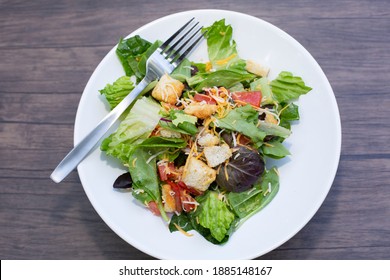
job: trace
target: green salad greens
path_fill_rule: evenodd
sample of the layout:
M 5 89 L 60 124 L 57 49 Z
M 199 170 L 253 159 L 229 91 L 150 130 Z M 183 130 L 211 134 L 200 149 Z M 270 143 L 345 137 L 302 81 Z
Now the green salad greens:
M 293 102 L 311 90 L 301 78 L 287 71 L 282 71 L 273 81 L 268 78 L 268 68 L 254 61 L 241 58 L 237 50 L 237 45 L 233 38 L 233 28 L 222 19 L 203 29 L 207 42 L 208 62 L 195 62 L 185 59 L 171 75 L 166 74 L 148 86 L 144 92 L 126 112 L 117 130 L 102 142 L 101 150 L 120 161 L 128 169 L 128 173 L 121 175 L 113 184 L 115 188 L 128 188 L 134 198 L 156 215 L 160 216 L 168 223 L 170 232 L 179 231 L 189 236 L 196 231 L 213 244 L 223 244 L 242 223 L 268 205 L 279 191 L 279 174 L 275 166 L 267 170 L 265 162 L 268 158 L 281 159 L 291 154 L 282 142 L 291 135 L 291 123 L 300 119 L 298 105 Z M 120 39 L 116 52 L 126 74 L 100 91 L 112 109 L 142 80 L 146 72 L 146 61 L 162 42 L 149 42 L 138 35 L 127 39 Z

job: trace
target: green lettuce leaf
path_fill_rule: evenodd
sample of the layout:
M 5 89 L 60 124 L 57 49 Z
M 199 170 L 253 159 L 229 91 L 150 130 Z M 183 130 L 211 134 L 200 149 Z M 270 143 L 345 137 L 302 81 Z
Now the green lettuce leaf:
M 235 193 L 232 192 L 228 194 L 228 201 L 231 208 L 238 217 L 240 218 L 239 225 L 258 212 L 268 205 L 279 191 L 279 179 L 276 167 L 274 167 L 267 171 L 265 171 L 261 179 L 253 188 L 246 191 L 245 192 Z
M 280 103 L 285 102 L 289 102 L 298 99 L 300 95 L 305 94 L 312 90 L 312 88 L 305 85 L 305 84 L 301 77 L 293 76 L 291 72 L 284 71 L 279 74 L 277 78 L 273 80 L 270 84 L 273 94 L 274 98 Z
M 191 77 L 191 62 L 187 59 L 185 58 L 176 69 L 172 72 L 170 76 L 173 78 L 182 82 L 184 82 L 189 78 Z
M 146 40 L 142 39 L 140 36 L 136 35 L 136 36 L 126 39 L 121 38 L 116 49 L 116 53 L 124 69 L 127 76 L 135 75 L 136 70 L 135 66 L 131 67 L 131 62 L 139 61 L 141 57 L 147 50 L 152 44 Z
M 177 132 L 184 134 L 195 135 L 198 131 L 197 126 L 196 128 L 197 117 L 186 114 L 181 110 L 173 110 L 173 108 L 165 118 L 169 120 L 161 120 L 159 123 L 161 127 Z
M 215 122 L 218 127 L 232 131 L 236 131 L 241 133 L 249 137 L 257 146 L 261 146 L 262 142 L 264 138 L 267 134 L 259 129 L 256 125 L 258 121 L 258 112 L 249 105 L 246 105 L 241 107 L 236 108 L 231 111 L 223 118 L 219 119 Z
M 262 96 L 261 105 L 274 104 L 275 101 L 274 100 L 273 94 L 270 87 L 269 82 L 269 81 L 266 77 L 262 77 L 262 78 L 256 80 L 251 83 L 250 84 L 250 89 L 254 91 L 260 91 L 262 92 Z
M 197 127 L 193 124 L 188 122 L 184 122 L 176 126 L 170 121 L 165 121 L 161 120 L 159 123 L 160 126 L 166 129 L 167 129 L 184 134 L 191 135 L 195 135 L 198 131 Z
M 170 232 L 173 232 L 178 231 L 177 226 L 176 228 L 175 224 L 179 226 L 182 229 L 187 232 L 194 229 L 191 222 L 190 218 L 184 213 L 179 214 L 181 215 L 173 215 L 171 219 L 169 224 L 169 228 Z
M 110 106 L 111 110 L 117 106 L 134 88 L 134 84 L 133 83 L 128 76 L 123 76 L 118 79 L 111 85 L 112 84 L 107 84 L 104 89 L 100 90 L 99 92 L 104 95 Z
M 148 149 L 144 148 L 139 148 L 134 150 L 130 157 L 129 162 L 129 171 L 131 175 L 133 182 L 133 196 L 144 204 L 151 201 L 155 201 L 158 207 L 163 218 L 168 222 L 168 217 L 166 216 L 162 202 L 160 190 L 159 181 L 157 176 L 156 157 L 150 159 L 150 154 Z M 144 196 L 146 192 L 147 196 Z
M 276 140 L 272 140 L 264 144 L 261 148 L 263 155 L 267 156 L 271 158 L 278 159 L 283 158 L 288 155 L 290 155 L 290 153 L 288 150 L 280 141 Z
M 125 163 L 129 163 L 129 156 L 136 145 L 141 143 L 148 138 L 158 123 L 161 117 L 160 117 L 159 113 L 161 106 L 152 99 L 147 97 L 143 97 L 137 100 L 132 109 L 121 123 L 116 131 L 102 142 L 101 149 L 108 154 L 118 158 Z
M 271 123 L 264 122 L 260 122 L 258 126 L 258 129 L 267 135 L 280 136 L 278 137 L 286 138 L 290 136 L 291 135 L 291 131 L 288 129 L 279 125 Z
M 138 83 L 145 76 L 146 72 L 146 62 L 150 55 L 161 45 L 162 41 L 157 41 L 152 44 L 146 40 L 137 35 L 126 39 L 121 38 L 116 49 L 116 53 L 124 69 L 127 76 L 136 76 Z
M 195 125 L 197 121 L 197 117 L 184 113 L 184 111 L 180 110 L 173 110 L 173 108 L 170 112 L 170 116 L 173 124 L 176 126 L 185 122 L 188 122 Z
M 203 29 L 206 33 L 205 36 L 207 40 L 208 52 L 209 59 L 212 66 L 213 71 L 207 72 L 205 64 L 193 64 L 198 67 L 199 72 L 195 75 L 187 79 L 188 85 L 197 91 L 201 91 L 205 88 L 216 86 L 221 86 L 228 88 L 235 86 L 239 83 L 244 82 L 248 82 L 252 80 L 257 76 L 245 70 L 246 65 L 246 61 L 242 59 L 238 56 L 236 42 L 232 39 L 233 33 L 231 25 L 225 25 L 225 19 L 222 20 L 214 22 L 214 24 Z
M 201 91 L 205 88 L 216 86 L 220 87 L 221 86 L 228 88 L 232 87 L 238 83 L 243 82 L 249 81 L 255 78 L 257 76 L 248 72 L 233 70 L 223 69 L 218 71 L 212 72 L 200 72 L 194 76 L 188 79 L 187 80 L 188 85 L 193 88 L 197 91 Z
M 297 105 L 293 103 L 288 103 L 290 104 L 281 104 L 281 108 L 279 117 L 280 117 L 281 120 L 292 121 L 299 120 L 300 117 L 299 114 L 298 106 Z
M 208 51 L 208 55 L 213 68 L 217 70 L 220 69 L 225 69 L 234 68 L 244 70 L 246 65 L 245 61 L 239 58 L 237 50 L 236 42 L 232 39 L 233 35 L 233 30 L 231 25 L 225 25 L 225 18 L 215 22 L 210 26 L 202 29 L 208 32 L 204 33 L 207 40 Z
M 210 230 L 211 236 L 215 238 L 219 243 L 225 238 L 228 233 L 234 219 L 235 219 L 235 215 L 230 211 L 225 202 L 221 201 L 218 197 L 218 193 L 214 191 L 207 191 L 205 194 L 196 198 L 199 204 L 197 209 L 194 214 L 195 219 L 202 227 Z
M 187 146 L 187 142 L 184 140 L 180 138 L 173 138 L 159 137 L 156 136 L 148 138 L 141 143 L 137 145 L 136 144 L 136 148 L 147 148 L 151 149 L 154 148 L 158 149 L 165 148 L 184 148 Z

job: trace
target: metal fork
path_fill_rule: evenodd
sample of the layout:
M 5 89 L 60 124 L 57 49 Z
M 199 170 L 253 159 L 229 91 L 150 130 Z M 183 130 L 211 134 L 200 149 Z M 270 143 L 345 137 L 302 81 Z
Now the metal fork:
M 151 82 L 159 78 L 166 73 L 170 74 L 182 61 L 200 41 L 204 37 L 201 31 L 202 27 L 195 28 L 199 24 L 192 18 L 161 45 L 149 58 L 146 63 L 146 74 L 142 81 L 91 131 L 84 139 L 69 152 L 52 173 L 50 177 L 54 182 L 59 183 L 84 159 L 120 116 L 145 88 Z

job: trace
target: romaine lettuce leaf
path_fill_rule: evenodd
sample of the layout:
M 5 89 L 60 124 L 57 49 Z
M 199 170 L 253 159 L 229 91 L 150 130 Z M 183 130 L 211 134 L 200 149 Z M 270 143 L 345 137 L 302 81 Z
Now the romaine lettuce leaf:
M 262 78 L 256 80 L 251 83 L 250 82 L 250 86 L 251 90 L 256 91 L 261 91 L 262 93 L 262 97 L 261 104 L 263 105 L 272 104 L 274 103 L 274 99 L 273 94 L 269 85 L 269 82 L 267 78 L 266 77 L 262 77 Z
M 111 110 L 117 106 L 134 88 L 134 84 L 133 83 L 128 76 L 123 76 L 118 79 L 111 85 L 112 84 L 107 84 L 104 89 L 100 90 L 99 92 L 104 95 L 110 106 Z
M 151 149 L 172 148 L 184 148 L 187 146 L 187 142 L 184 140 L 180 138 L 170 138 L 154 136 L 155 137 L 152 137 L 148 138 L 141 143 L 137 145 L 136 144 L 136 148 L 147 148 Z
M 215 22 L 210 26 L 202 29 L 206 31 L 205 36 L 207 40 L 208 51 L 208 55 L 213 68 L 217 70 L 220 69 L 225 69 L 234 68 L 244 70 L 246 65 L 246 62 L 238 57 L 236 42 L 232 39 L 233 35 L 233 30 L 231 25 L 225 25 L 225 18 Z
M 291 131 L 288 129 L 276 124 L 265 122 L 260 122 L 258 126 L 258 129 L 267 135 L 280 136 L 278 137 L 286 138 L 290 136 L 291 135 Z
M 182 82 L 183 82 L 187 81 L 185 80 L 191 77 L 191 62 L 186 58 L 185 58 L 176 69 L 172 72 L 170 76 L 173 78 Z
M 196 128 L 197 117 L 186 114 L 181 110 L 175 110 L 173 109 L 168 112 L 170 113 L 166 115 L 167 120 L 161 120 L 159 124 L 160 124 L 161 127 L 174 131 L 184 134 L 186 134 L 195 135 L 198 131 L 197 126 Z
M 205 194 L 196 198 L 199 204 L 197 210 L 193 214 L 191 219 L 201 226 L 206 229 L 209 229 L 211 236 L 219 242 L 223 241 L 226 236 L 229 232 L 233 221 L 235 219 L 235 215 L 230 211 L 225 202 L 221 201 L 218 197 L 218 193 L 214 191 L 207 191 Z
M 161 107 L 160 105 L 149 97 L 143 97 L 137 100 L 132 109 L 121 123 L 116 131 L 102 142 L 101 149 L 108 154 L 116 157 L 125 163 L 128 163 L 128 158 L 131 153 L 133 148 L 138 144 L 139 144 L 149 137 L 161 118 L 159 114 Z
M 180 110 L 176 110 L 172 109 L 171 111 L 170 109 L 170 116 L 173 124 L 176 126 L 185 122 L 188 122 L 195 125 L 197 121 L 197 117 L 184 113 L 184 111 Z
M 226 88 L 229 88 L 241 82 L 247 82 L 252 80 L 257 76 L 245 70 L 246 65 L 246 61 L 239 57 L 237 51 L 236 42 L 232 38 L 233 31 L 231 25 L 225 25 L 225 19 L 222 20 L 214 22 L 214 24 L 208 27 L 203 29 L 206 33 L 205 36 L 207 40 L 208 54 L 211 65 L 211 71 L 207 71 L 208 67 L 203 64 L 197 66 L 199 72 L 187 80 L 188 85 L 198 91 L 202 91 L 205 88 L 216 86 L 222 86 Z
M 249 81 L 255 78 L 257 76 L 248 72 L 233 70 L 223 69 L 213 72 L 200 72 L 194 76 L 188 79 L 187 80 L 188 85 L 198 91 L 202 91 L 204 87 L 205 88 L 217 86 L 222 86 L 226 88 L 230 88 L 240 82 Z
M 223 118 L 218 119 L 215 123 L 218 127 L 230 130 L 239 132 L 251 138 L 252 141 L 259 147 L 260 147 L 264 138 L 267 134 L 259 129 L 256 125 L 258 121 L 258 112 L 249 105 L 247 105 L 240 107 L 236 108 L 231 111 Z
M 305 85 L 305 84 L 301 77 L 293 76 L 291 72 L 284 71 L 279 74 L 277 78 L 273 80 L 270 84 L 274 98 L 280 103 L 285 102 L 289 102 L 298 99 L 300 95 L 308 93 L 312 88 Z

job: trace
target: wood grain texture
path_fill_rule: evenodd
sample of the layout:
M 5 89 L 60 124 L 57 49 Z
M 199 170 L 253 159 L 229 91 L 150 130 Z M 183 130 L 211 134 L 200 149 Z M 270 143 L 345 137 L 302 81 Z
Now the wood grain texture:
M 120 37 L 157 18 L 180 11 L 203 8 L 221 8 L 246 13 L 263 19 L 281 28 L 302 43 L 320 64 L 333 87 L 340 110 L 343 132 L 342 152 L 338 172 L 329 195 L 313 219 L 293 238 L 260 259 L 390 259 L 390 123 L 388 119 L 390 103 L 390 2 L 386 0 L 370 1 L 366 0 L 318 1 L 311 0 L 291 1 L 222 1 L 184 1 L 178 6 L 175 1 L 121 0 L 106 1 L 40 0 L 35 1 L 1 0 L 0 5 L 0 243 L 0 259 L 153 259 L 129 245 L 110 230 L 93 209 L 84 192 L 75 171 L 59 186 L 49 180 L 50 172 L 72 146 L 74 120 L 81 93 L 94 69 Z

